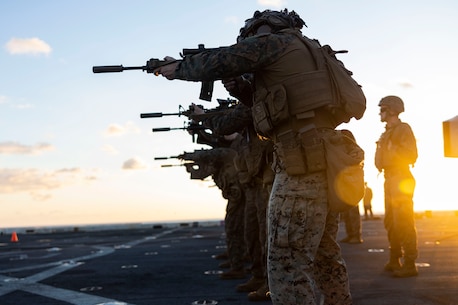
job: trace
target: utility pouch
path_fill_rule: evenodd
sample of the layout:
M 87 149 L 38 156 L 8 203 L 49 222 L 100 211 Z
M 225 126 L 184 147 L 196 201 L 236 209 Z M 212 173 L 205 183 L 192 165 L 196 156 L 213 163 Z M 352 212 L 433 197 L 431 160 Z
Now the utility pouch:
M 288 110 L 288 104 L 286 90 L 283 85 L 275 85 L 270 88 L 265 100 L 264 101 L 269 111 L 270 115 L 270 119 L 274 126 L 277 126 L 290 117 Z
M 299 131 L 303 148 L 305 153 L 306 162 L 308 173 L 312 173 L 325 170 L 326 168 L 326 156 L 325 147 L 323 141 L 319 135 L 317 130 L 313 124 L 305 126 Z
M 307 173 L 307 168 L 303 154 L 303 151 L 301 141 L 297 138 L 297 134 L 290 130 L 278 135 L 277 136 L 280 152 L 279 156 L 283 166 L 288 175 L 301 175 Z
M 308 171 L 308 173 L 312 173 L 325 170 L 326 168 L 326 160 L 325 149 L 324 144 L 321 142 L 319 143 L 305 146 L 304 148 L 306 157 L 306 163 Z
M 273 125 L 270 119 L 270 115 L 269 114 L 266 106 L 263 101 L 260 101 L 256 103 L 256 100 L 255 103 L 252 107 L 252 114 L 254 126 L 257 132 L 262 135 L 264 136 L 268 136 L 269 132 L 271 132 L 273 128 Z

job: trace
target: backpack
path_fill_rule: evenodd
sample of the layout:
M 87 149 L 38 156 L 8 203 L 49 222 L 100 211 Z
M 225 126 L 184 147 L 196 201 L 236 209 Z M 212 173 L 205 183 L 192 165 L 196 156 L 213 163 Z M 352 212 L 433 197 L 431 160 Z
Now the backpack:
M 323 140 L 326 152 L 326 161 L 327 163 L 326 170 L 328 182 L 328 202 L 330 210 L 334 212 L 344 212 L 358 205 L 360 201 L 364 196 L 365 189 L 364 182 L 364 150 L 357 144 L 353 135 L 349 130 L 336 130 L 332 136 L 324 137 Z
M 318 70 L 327 70 L 331 84 L 333 99 L 335 103 L 330 105 L 336 118 L 339 123 L 345 122 L 349 122 L 351 118 L 360 119 L 364 114 L 366 107 L 366 99 L 361 87 L 352 77 L 353 73 L 347 69 L 344 65 L 335 55 L 339 53 L 349 53 L 345 50 L 341 51 L 335 51 L 328 45 L 321 46 L 318 40 L 308 38 L 304 36 L 300 36 L 302 40 L 311 53 L 315 60 Z

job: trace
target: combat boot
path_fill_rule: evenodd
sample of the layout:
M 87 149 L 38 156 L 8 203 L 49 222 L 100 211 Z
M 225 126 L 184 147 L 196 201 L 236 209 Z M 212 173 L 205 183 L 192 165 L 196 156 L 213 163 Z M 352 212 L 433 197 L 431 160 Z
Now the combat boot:
M 260 288 L 260 287 L 266 283 L 266 279 L 264 278 L 252 277 L 248 282 L 241 284 L 236 287 L 236 291 L 241 292 L 250 292 L 255 291 Z
M 250 292 L 248 295 L 248 300 L 256 302 L 257 301 L 266 301 L 271 299 L 270 295 L 270 291 L 268 286 L 269 285 L 265 284 L 258 289 L 258 290 Z
M 409 277 L 417 276 L 418 274 L 418 270 L 416 266 L 414 261 L 410 260 L 406 260 L 402 267 L 400 269 L 396 270 L 393 272 L 393 276 L 396 277 L 402 278 Z
M 352 238 L 350 236 L 346 236 L 346 237 L 340 240 L 340 242 L 346 243 Z
M 400 258 L 398 257 L 391 257 L 389 261 L 385 264 L 384 269 L 386 271 L 393 272 L 397 270 L 401 269 L 402 265 L 401 267 Z
M 359 244 L 363 243 L 363 240 L 361 238 L 355 237 L 350 238 L 347 242 L 347 243 L 352 244 Z
M 219 268 L 230 268 L 231 266 L 231 262 L 229 261 L 225 261 L 219 264 Z
M 215 256 L 215 259 L 221 260 L 226 259 L 228 259 L 228 255 L 227 251 L 222 253 L 221 253 Z

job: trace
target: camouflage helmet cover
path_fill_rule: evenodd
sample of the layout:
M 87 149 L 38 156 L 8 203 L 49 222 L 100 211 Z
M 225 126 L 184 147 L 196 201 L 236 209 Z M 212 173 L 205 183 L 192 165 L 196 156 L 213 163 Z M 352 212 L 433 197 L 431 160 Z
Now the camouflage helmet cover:
M 293 11 L 289 12 L 286 8 L 282 11 L 278 11 L 266 10 L 262 12 L 258 11 L 255 12 L 252 18 L 246 20 L 244 27 L 240 29 L 240 38 L 245 38 L 249 36 L 254 35 L 259 27 L 266 24 L 272 28 L 272 32 L 278 31 L 282 29 L 289 28 L 301 29 L 305 24 L 298 14 Z
M 389 95 L 391 96 L 387 96 L 381 99 L 378 105 L 379 107 L 383 106 L 387 107 L 394 112 L 398 114 L 404 112 L 404 104 L 401 98 L 398 98 L 400 97 Z

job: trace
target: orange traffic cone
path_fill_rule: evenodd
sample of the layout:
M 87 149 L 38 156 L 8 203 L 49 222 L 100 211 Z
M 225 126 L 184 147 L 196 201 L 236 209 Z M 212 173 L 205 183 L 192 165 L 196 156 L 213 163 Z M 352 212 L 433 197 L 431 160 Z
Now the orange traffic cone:
M 19 241 L 17 235 L 17 233 L 15 232 L 13 232 L 11 238 L 11 242 L 18 242 Z

